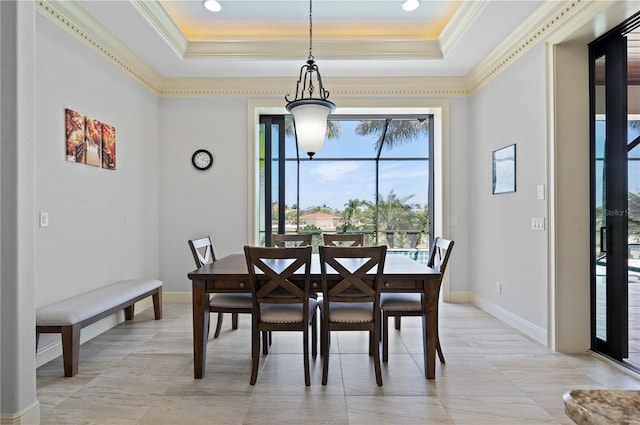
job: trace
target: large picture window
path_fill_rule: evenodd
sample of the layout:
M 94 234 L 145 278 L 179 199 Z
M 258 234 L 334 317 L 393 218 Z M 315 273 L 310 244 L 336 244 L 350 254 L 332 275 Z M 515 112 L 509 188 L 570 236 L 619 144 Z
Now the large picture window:
M 260 181 L 260 244 L 269 245 L 273 233 L 312 233 L 314 246 L 321 244 L 323 233 L 363 234 L 367 245 L 384 244 L 390 249 L 413 255 L 420 260 L 426 257 L 432 234 L 433 168 L 430 160 L 433 156 L 433 117 L 426 116 L 331 116 L 324 147 L 310 160 L 305 153 L 297 148 L 293 121 L 290 116 L 260 116 Z

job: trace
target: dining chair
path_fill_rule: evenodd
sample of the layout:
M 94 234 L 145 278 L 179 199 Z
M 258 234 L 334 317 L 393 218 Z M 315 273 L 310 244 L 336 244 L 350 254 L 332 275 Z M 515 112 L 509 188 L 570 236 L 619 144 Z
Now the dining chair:
M 327 385 L 329 358 L 329 336 L 332 331 L 368 331 L 370 336 L 369 352 L 374 358 L 374 366 L 377 386 L 382 386 L 379 345 L 380 341 L 380 325 L 381 317 L 379 304 L 382 279 L 387 246 L 355 247 L 343 247 L 319 246 L 323 298 L 320 302 L 321 324 L 321 353 L 323 357 L 323 373 L 322 384 Z
M 364 234 L 323 234 L 323 239 L 324 245 L 329 246 L 364 246 Z
M 238 313 L 245 313 L 250 314 L 252 311 L 251 293 L 215 293 L 210 295 L 210 312 L 215 312 L 218 316 L 214 338 L 218 338 L 222 327 L 223 319 L 225 313 L 231 313 L 232 317 L 232 329 L 236 330 L 238 327 Z M 197 269 L 216 260 L 217 256 L 214 244 L 212 242 L 210 236 L 200 238 L 187 241 L 190 247 Z
M 388 317 L 395 317 L 395 329 L 400 330 L 402 316 L 423 316 L 421 294 L 413 293 L 384 293 L 381 295 L 382 327 L 383 331 L 382 340 L 383 362 L 388 362 Z M 454 245 L 454 241 L 436 237 L 431 248 L 429 258 L 427 265 L 439 271 L 441 284 Z M 445 359 L 441 347 L 439 336 L 437 336 L 437 352 L 441 363 L 445 364 Z
M 272 331 L 302 331 L 303 342 L 305 385 L 310 386 L 309 353 L 309 326 L 312 330 L 311 344 L 313 356 L 317 355 L 317 327 L 316 322 L 317 300 L 310 296 L 310 272 L 312 253 L 312 247 L 309 245 L 304 247 L 259 247 L 245 246 L 244 251 L 249 273 L 253 304 L 252 317 L 252 352 L 253 360 L 250 384 L 256 384 L 259 362 L 259 343 L 260 333 Z M 300 269 L 304 269 L 304 279 L 302 287 L 291 281 L 291 276 Z
M 272 234 L 271 236 L 272 246 L 277 247 L 303 246 L 312 245 L 312 234 Z

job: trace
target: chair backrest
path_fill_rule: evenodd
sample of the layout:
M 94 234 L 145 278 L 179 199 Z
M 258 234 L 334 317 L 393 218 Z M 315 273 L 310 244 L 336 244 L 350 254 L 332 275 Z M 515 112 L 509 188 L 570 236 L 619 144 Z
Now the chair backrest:
M 259 247 L 245 246 L 244 251 L 250 278 L 250 286 L 254 303 L 254 312 L 259 312 L 258 305 L 262 303 L 277 304 L 292 304 L 303 303 L 308 314 L 308 302 L 310 290 L 310 271 L 312 246 L 300 247 Z M 292 281 L 294 273 L 296 279 L 305 279 L 302 287 Z M 299 271 L 301 268 L 305 273 L 301 275 Z
M 364 246 L 364 234 L 323 234 L 323 241 L 325 246 Z
M 379 300 L 382 283 L 382 279 L 387 247 L 383 246 L 355 247 L 343 247 L 319 246 L 323 297 L 327 314 L 330 320 L 330 312 L 329 303 L 334 302 L 374 302 L 374 308 L 379 306 Z
M 209 264 L 215 261 L 217 257 L 217 254 L 214 246 L 209 236 L 207 236 L 202 238 L 190 240 L 188 242 L 190 248 L 197 268 L 199 268 L 206 264 Z
M 307 246 L 312 244 L 312 234 L 271 234 L 272 247 L 286 247 Z
M 438 237 L 436 237 L 433 244 L 430 252 L 429 259 L 427 265 L 437 270 L 438 270 L 443 277 L 454 245 L 454 241 L 449 240 Z

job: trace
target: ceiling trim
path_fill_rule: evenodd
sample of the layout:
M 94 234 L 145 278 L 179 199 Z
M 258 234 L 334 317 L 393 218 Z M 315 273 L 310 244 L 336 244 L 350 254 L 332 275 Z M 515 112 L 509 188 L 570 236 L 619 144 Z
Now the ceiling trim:
M 155 70 L 143 61 L 125 45 L 118 40 L 98 22 L 73 1 L 60 1 L 38 0 L 36 4 L 38 11 L 87 46 L 129 75 L 153 93 L 159 96 L 163 78 Z
M 159 33 L 163 38 L 172 48 L 178 56 L 182 58 L 189 45 L 189 40 L 183 34 L 172 19 L 158 1 L 151 1 L 133 0 L 132 4 L 149 22 Z
M 471 94 L 477 91 L 531 48 L 544 39 L 557 29 L 568 23 L 575 14 L 587 7 L 599 7 L 596 2 L 585 0 L 576 0 L 572 1 L 552 1 L 546 2 L 537 9 L 508 37 L 500 44 L 465 77 Z
M 486 0 L 480 0 L 478 1 L 466 1 L 461 4 L 443 30 L 438 39 L 438 41 L 442 54 L 445 55 L 451 46 L 464 34 L 466 30 L 474 20 L 479 12 L 486 6 Z
M 314 56 L 320 57 L 324 60 L 339 59 L 387 59 L 391 58 L 406 59 L 442 59 L 442 51 L 437 41 L 427 40 L 313 40 Z M 190 42 L 183 56 L 183 60 L 196 59 L 251 59 L 272 58 L 280 60 L 305 58 L 308 56 L 309 44 L 308 40 L 267 40 L 229 40 L 213 42 Z
M 463 79 L 456 77 L 440 77 L 426 78 L 416 77 L 399 79 L 393 78 L 327 78 L 322 80 L 325 86 L 331 88 L 331 99 L 349 98 L 390 97 L 448 97 L 469 96 L 468 91 L 463 84 Z M 294 89 L 295 81 L 290 78 L 252 78 L 166 79 L 161 91 L 161 97 L 264 97 L 283 98 Z
M 348 96 L 357 97 L 396 96 L 418 97 L 427 96 L 468 96 L 481 88 L 537 43 L 568 22 L 578 11 L 598 6 L 587 0 L 547 1 L 539 8 L 477 66 L 464 77 L 384 78 L 348 78 L 326 79 L 327 86 L 332 88 L 332 94 L 336 97 Z M 289 78 L 203 78 L 197 79 L 163 78 L 73 1 L 56 2 L 49 0 L 37 0 L 37 10 L 111 62 L 158 96 L 215 96 L 280 97 L 291 90 Z M 477 5 L 461 13 L 458 28 L 469 23 L 482 7 Z M 444 34 L 443 43 L 449 45 L 455 34 Z M 178 40 L 173 49 L 180 49 L 183 44 Z M 154 10 L 152 5 L 144 10 Z M 167 32 L 166 37 L 176 37 Z M 613 0 L 604 1 L 609 5 Z M 157 10 L 154 16 L 159 19 Z

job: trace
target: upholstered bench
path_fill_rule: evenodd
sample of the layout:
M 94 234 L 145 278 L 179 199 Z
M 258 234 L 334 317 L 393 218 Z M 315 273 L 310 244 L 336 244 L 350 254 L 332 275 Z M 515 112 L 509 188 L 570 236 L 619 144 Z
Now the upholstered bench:
M 64 376 L 69 377 L 76 375 L 78 371 L 80 338 L 80 329 L 86 326 L 123 309 L 126 321 L 134 318 L 134 303 L 152 295 L 155 317 L 156 321 L 162 318 L 162 282 L 155 279 L 132 279 L 118 282 L 93 290 L 36 310 L 36 348 L 41 333 L 61 333 L 64 369 Z

